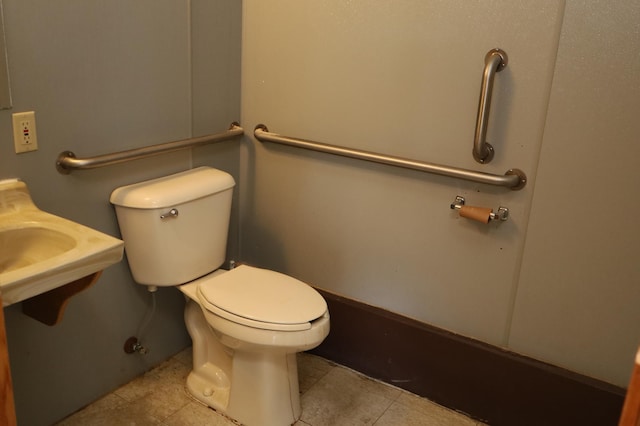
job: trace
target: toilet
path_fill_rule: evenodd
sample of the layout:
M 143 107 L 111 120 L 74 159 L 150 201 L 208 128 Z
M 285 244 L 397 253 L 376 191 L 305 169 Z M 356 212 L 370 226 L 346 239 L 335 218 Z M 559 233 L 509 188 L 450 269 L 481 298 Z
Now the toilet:
M 242 265 L 228 271 L 219 269 L 225 261 L 227 238 L 234 180 L 228 173 L 208 167 L 200 167 L 191 170 L 118 188 L 111 193 L 110 201 L 114 205 L 128 261 L 134 280 L 154 292 L 159 287 L 176 286 L 186 295 L 185 323 L 193 342 L 193 368 L 187 379 L 186 388 L 198 400 L 242 424 L 249 426 L 281 426 L 294 424 L 301 416 L 296 353 L 317 347 L 329 333 L 329 315 L 325 301 L 315 289 L 292 277 L 274 271 Z

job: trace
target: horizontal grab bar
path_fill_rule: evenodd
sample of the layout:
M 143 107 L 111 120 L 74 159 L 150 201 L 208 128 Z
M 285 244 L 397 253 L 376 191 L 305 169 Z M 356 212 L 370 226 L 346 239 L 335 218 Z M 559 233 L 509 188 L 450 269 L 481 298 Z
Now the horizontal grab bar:
M 244 134 L 244 130 L 238 123 L 233 122 L 228 130 L 220 133 L 159 144 L 123 151 L 91 157 L 83 158 L 77 158 L 73 152 L 67 151 L 60 153 L 56 161 L 56 167 L 59 173 L 64 174 L 68 174 L 77 169 L 91 169 L 138 159 L 197 146 L 225 141 Z
M 503 175 L 497 175 L 431 163 L 422 162 L 365 151 L 358 150 L 280 135 L 275 133 L 271 133 L 265 125 L 259 123 L 254 130 L 254 135 L 260 142 L 269 142 L 281 144 L 352 158 L 399 167 L 476 182 L 518 190 L 524 187 L 527 179 L 525 173 L 518 169 L 510 169 Z

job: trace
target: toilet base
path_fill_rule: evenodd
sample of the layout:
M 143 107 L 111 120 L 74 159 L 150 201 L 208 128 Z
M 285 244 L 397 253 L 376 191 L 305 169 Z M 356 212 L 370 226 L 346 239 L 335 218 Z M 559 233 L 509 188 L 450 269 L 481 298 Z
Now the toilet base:
M 294 424 L 300 417 L 301 413 L 296 352 L 290 353 L 281 348 L 257 351 L 237 351 L 224 346 L 210 328 L 199 305 L 192 300 L 188 300 L 185 312 L 187 327 L 193 341 L 193 369 L 187 379 L 187 389 L 193 397 L 208 406 L 247 426 L 284 426 Z
M 301 413 L 296 355 L 295 353 L 288 354 L 236 353 L 233 362 L 233 374 L 234 380 L 230 396 L 227 414 L 233 418 L 248 426 L 281 426 L 294 424 L 300 417 Z
M 248 353 L 236 354 L 233 363 L 233 387 L 226 386 L 218 380 L 218 368 L 210 364 L 206 364 L 191 372 L 187 379 L 187 388 L 191 395 L 204 404 L 247 426 L 282 426 L 294 424 L 301 416 L 296 354 L 275 354 L 271 356 L 263 354 Z
M 197 369 L 199 370 L 192 370 L 188 376 L 186 385 L 189 392 L 192 396 L 204 404 L 220 412 L 225 412 L 228 405 L 229 397 L 229 386 L 221 383 L 217 383 L 215 379 L 217 374 L 217 367 L 207 364 Z

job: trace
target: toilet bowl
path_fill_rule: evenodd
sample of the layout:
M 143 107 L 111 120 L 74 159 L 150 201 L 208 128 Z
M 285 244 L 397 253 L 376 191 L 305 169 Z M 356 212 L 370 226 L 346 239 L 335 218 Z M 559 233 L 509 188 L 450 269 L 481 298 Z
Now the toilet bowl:
M 294 423 L 300 416 L 300 409 L 296 353 L 315 348 L 329 333 L 329 317 L 324 300 L 309 286 L 284 275 L 280 277 L 287 285 L 289 292 L 279 284 L 268 293 L 269 283 L 264 281 L 260 292 L 253 293 L 262 275 L 266 281 L 279 282 L 276 272 L 245 266 L 241 266 L 229 272 L 217 272 L 179 287 L 188 298 L 185 314 L 185 321 L 193 341 L 193 369 L 187 379 L 187 388 L 196 399 L 247 425 L 285 425 Z M 259 302 L 261 313 L 251 310 L 249 305 Z M 251 283 L 246 289 L 234 282 Z M 255 297 L 247 299 L 245 291 L 250 291 Z M 238 291 L 238 300 L 234 299 L 234 290 Z M 292 311 L 297 315 L 280 315 Z M 309 308 L 305 315 L 302 307 Z M 221 300 L 215 298 L 222 294 Z
M 119 188 L 113 191 L 110 201 L 114 204 L 129 264 L 135 280 L 153 291 L 162 286 L 176 286 L 186 295 L 185 322 L 193 343 L 193 368 L 187 379 L 187 389 L 196 399 L 247 426 L 284 426 L 296 422 L 301 415 L 296 354 L 317 347 L 328 335 L 330 327 L 326 302 L 319 293 L 307 284 L 281 273 L 245 265 L 227 271 L 218 269 L 224 261 L 233 185 L 233 179 L 226 173 L 206 166 L 192 170 Z

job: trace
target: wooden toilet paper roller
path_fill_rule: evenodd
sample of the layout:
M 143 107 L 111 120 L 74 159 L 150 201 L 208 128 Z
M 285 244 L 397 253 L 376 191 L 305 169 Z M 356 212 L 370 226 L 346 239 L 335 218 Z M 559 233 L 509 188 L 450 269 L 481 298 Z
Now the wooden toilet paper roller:
M 450 205 L 451 209 L 458 210 L 460 216 L 483 223 L 488 223 L 494 220 L 507 221 L 509 214 L 509 210 L 505 207 L 499 207 L 497 212 L 495 212 L 490 208 L 474 206 L 466 206 L 464 197 L 457 196 L 454 202 Z

